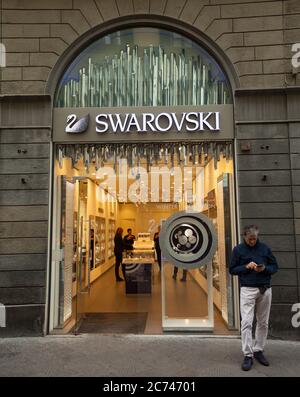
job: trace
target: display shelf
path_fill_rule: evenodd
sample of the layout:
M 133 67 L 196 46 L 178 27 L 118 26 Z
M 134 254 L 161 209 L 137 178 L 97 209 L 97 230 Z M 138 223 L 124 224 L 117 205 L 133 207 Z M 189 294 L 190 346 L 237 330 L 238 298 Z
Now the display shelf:
M 105 249 L 106 245 L 105 230 L 105 218 L 90 216 L 90 266 L 92 270 L 96 268 L 105 262 Z
M 105 218 L 103 218 L 96 216 L 95 219 L 95 242 L 94 240 L 95 247 L 94 251 L 95 259 L 95 268 L 99 266 L 105 262 L 105 241 L 106 243 L 105 234 Z
M 101 232 L 100 247 L 100 252 L 102 260 L 102 263 L 105 262 L 106 246 L 106 223 L 105 218 L 100 218 L 100 228 Z
M 214 288 L 218 291 L 220 291 L 219 270 L 218 254 L 217 251 L 213 258 L 212 262 L 213 274 L 213 284 Z M 206 270 L 207 268 L 205 264 L 204 266 L 200 267 L 199 270 L 200 274 L 206 279 L 207 277 Z
M 202 269 L 203 267 L 199 269 L 193 269 L 189 270 L 189 272 L 192 276 L 194 279 L 205 292 L 206 293 L 208 292 L 207 285 L 206 269 Z M 216 288 L 214 284 L 213 285 L 213 300 L 214 304 L 218 307 L 219 310 L 221 310 L 221 298 L 220 291 Z
M 108 226 L 108 257 L 109 259 L 113 257 L 114 255 L 114 246 L 115 228 L 115 220 L 111 219 L 109 219 Z
M 133 249 L 135 250 L 125 251 L 123 253 L 123 263 L 134 263 L 143 261 L 144 262 L 146 261 L 151 263 L 155 261 L 155 253 L 154 249 Z

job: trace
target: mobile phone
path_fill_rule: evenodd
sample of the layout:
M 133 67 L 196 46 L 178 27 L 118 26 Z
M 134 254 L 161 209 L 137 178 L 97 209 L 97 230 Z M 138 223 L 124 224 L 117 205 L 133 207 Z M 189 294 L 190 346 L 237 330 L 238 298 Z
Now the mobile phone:
M 257 264 L 256 267 L 263 267 L 265 265 L 261 264 Z

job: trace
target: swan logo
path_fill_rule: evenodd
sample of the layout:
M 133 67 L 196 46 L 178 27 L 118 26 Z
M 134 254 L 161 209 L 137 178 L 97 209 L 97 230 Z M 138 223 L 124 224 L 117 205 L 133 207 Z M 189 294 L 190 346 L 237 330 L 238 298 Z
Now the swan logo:
M 67 125 L 65 131 L 69 134 L 77 134 L 85 132 L 88 128 L 89 124 L 89 117 L 90 119 L 89 113 L 85 116 L 78 120 L 76 115 L 72 114 L 67 116 Z

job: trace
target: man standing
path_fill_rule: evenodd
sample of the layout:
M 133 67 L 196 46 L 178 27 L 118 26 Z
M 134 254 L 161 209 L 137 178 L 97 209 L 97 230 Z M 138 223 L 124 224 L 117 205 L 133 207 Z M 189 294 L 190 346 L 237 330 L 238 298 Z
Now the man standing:
M 128 234 L 124 237 L 124 246 L 125 250 L 132 251 L 133 251 L 134 247 L 135 236 L 132 233 L 132 229 L 131 228 L 127 229 L 127 231 Z
M 244 358 L 242 365 L 242 369 L 246 371 L 250 370 L 253 364 L 253 355 L 262 365 L 269 366 L 269 363 L 263 353 L 267 337 L 272 295 L 271 282 L 271 276 L 278 271 L 278 267 L 277 262 L 270 249 L 267 245 L 259 241 L 258 236 L 259 231 L 256 225 L 245 226 L 243 234 L 244 242 L 236 246 L 233 250 L 230 266 L 230 274 L 239 276 L 241 289 L 240 298 L 241 324 L 241 329 L 242 347 Z M 252 328 L 255 309 L 257 321 L 254 344 L 252 338 Z

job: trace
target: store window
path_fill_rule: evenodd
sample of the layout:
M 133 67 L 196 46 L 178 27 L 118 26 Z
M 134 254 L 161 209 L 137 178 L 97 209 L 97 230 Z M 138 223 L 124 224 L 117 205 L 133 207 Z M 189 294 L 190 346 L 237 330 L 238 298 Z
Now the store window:
M 100 107 L 157 106 L 173 106 L 225 104 L 232 104 L 232 98 L 230 84 L 220 67 L 209 53 L 192 40 L 177 33 L 150 27 L 121 30 L 102 37 L 90 45 L 78 55 L 67 69 L 59 84 L 55 102 L 55 107 Z

